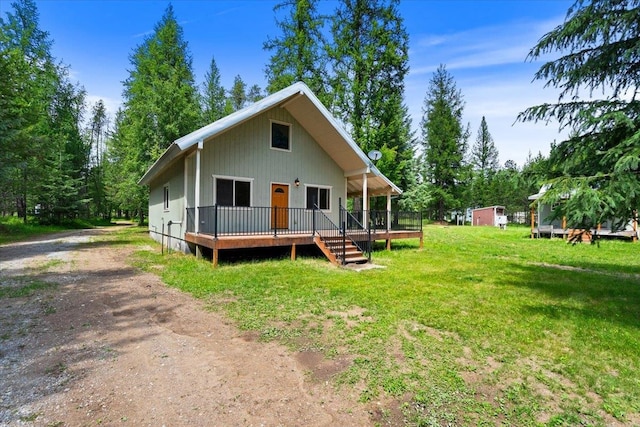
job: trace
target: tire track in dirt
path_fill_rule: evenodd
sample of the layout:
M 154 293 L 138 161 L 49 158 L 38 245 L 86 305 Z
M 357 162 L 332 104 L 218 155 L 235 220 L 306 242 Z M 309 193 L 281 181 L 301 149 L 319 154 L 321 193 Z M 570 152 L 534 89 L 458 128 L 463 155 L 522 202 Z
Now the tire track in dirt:
M 29 297 L 0 299 L 0 317 L 5 334 L 0 357 L 0 425 L 84 425 L 93 424 L 164 425 L 327 426 L 331 425 L 356 426 L 371 425 L 369 415 L 354 396 L 337 392 L 328 382 L 314 382 L 306 369 L 286 348 L 273 343 L 262 343 L 242 334 L 220 314 L 206 311 L 202 302 L 164 285 L 155 275 L 137 272 L 125 263 L 133 248 L 111 244 L 110 238 L 99 237 L 109 232 L 92 230 L 64 234 L 26 243 L 0 247 L 0 280 L 2 284 L 16 278 L 57 283 L 57 287 L 40 291 Z M 57 254 L 55 263 L 45 268 L 38 268 L 51 260 L 50 253 Z

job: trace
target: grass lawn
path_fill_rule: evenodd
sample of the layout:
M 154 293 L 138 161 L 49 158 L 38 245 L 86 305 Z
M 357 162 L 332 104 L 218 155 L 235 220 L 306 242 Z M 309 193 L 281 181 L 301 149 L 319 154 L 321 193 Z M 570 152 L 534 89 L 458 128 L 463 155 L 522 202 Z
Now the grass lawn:
M 405 421 L 410 425 L 633 425 L 640 423 L 640 243 L 606 240 L 597 245 L 570 245 L 559 239 L 530 240 L 528 228 L 453 227 L 427 226 L 424 230 L 424 249 L 419 250 L 417 239 L 394 243 L 391 253 L 379 246 L 373 257 L 375 264 L 385 267 L 357 272 L 331 266 L 326 260 L 318 258 L 286 259 L 222 264 L 214 271 L 208 261 L 175 253 L 163 256 L 159 252 L 139 251 L 136 264 L 150 268 L 160 264 L 164 281 L 210 303 L 211 310 L 220 310 L 235 320 L 240 328 L 258 333 L 263 340 L 278 340 L 296 351 L 317 352 L 329 360 L 340 361 L 343 368 L 330 377 L 336 386 L 356 390 L 362 402 L 381 403 L 378 420 L 383 425 Z
M 0 216 L 0 244 L 5 244 L 24 240 L 36 236 L 44 234 L 75 229 L 91 228 L 95 226 L 106 226 L 111 225 L 111 222 L 104 220 L 93 220 L 89 221 L 77 219 L 78 220 L 68 221 L 63 224 L 57 225 L 41 225 L 36 222 L 33 217 L 29 217 L 27 223 L 24 223 L 22 218 L 15 216 Z

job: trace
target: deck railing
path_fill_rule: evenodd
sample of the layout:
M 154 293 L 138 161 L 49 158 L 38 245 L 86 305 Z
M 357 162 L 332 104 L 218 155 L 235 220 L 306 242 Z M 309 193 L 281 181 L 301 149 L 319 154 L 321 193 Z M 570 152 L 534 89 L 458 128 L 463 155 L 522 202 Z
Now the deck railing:
M 314 224 L 314 210 L 303 208 L 250 207 L 214 206 L 199 207 L 199 232 L 217 237 L 222 236 L 262 235 L 295 234 L 311 234 L 322 227 L 322 224 Z M 358 211 L 348 212 L 340 207 L 341 214 L 338 223 L 338 229 L 343 229 L 352 234 L 360 234 L 359 241 L 362 237 L 362 233 L 391 230 L 414 231 L 422 231 L 422 217 L 420 212 L 386 211 Z M 195 232 L 195 208 L 186 208 L 187 232 Z M 368 226 L 365 226 L 365 218 L 368 218 Z M 323 211 L 317 211 L 325 216 L 330 221 Z
M 313 226 L 313 211 L 301 208 L 255 207 L 234 207 L 213 205 L 199 208 L 199 232 L 215 236 L 228 235 L 240 236 L 245 235 L 272 235 L 276 236 L 280 233 L 295 234 L 310 234 Z M 187 232 L 195 232 L 195 208 L 187 208 Z
M 363 224 L 367 216 L 369 228 L 372 232 L 389 230 L 396 231 L 422 231 L 422 216 L 421 212 L 402 211 L 382 211 L 378 210 L 364 211 L 363 210 L 350 212 L 350 213 L 358 222 Z
M 371 241 L 371 229 L 364 226 L 361 221 L 356 218 L 352 213 L 341 207 L 341 217 L 344 217 L 344 223 L 345 234 L 370 261 L 371 257 L 372 242 Z

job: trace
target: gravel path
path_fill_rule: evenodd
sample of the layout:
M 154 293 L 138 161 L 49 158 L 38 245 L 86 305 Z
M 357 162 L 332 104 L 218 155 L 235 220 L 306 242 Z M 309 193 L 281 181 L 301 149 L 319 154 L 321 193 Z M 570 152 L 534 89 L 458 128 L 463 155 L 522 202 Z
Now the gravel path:
M 254 335 L 241 333 L 221 315 L 206 311 L 200 301 L 166 286 L 154 275 L 137 271 L 125 263 L 133 248 L 113 244 L 108 230 L 85 230 L 57 234 L 25 242 L 0 246 L 0 290 L 35 287 L 31 295 L 18 297 L 0 294 L 0 425 L 75 426 L 85 425 L 196 426 L 228 425 L 239 426 L 364 426 L 373 424 L 368 411 L 356 401 L 356 396 L 341 394 L 312 374 L 324 361 L 316 355 L 293 354 L 277 344 L 256 342 Z

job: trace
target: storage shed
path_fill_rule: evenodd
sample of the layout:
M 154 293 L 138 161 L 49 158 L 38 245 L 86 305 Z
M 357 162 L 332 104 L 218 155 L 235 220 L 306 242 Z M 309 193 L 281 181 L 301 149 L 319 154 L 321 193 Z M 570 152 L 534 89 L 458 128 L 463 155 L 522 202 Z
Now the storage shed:
M 502 228 L 505 228 L 507 223 L 507 218 L 505 214 L 505 206 L 492 206 L 490 207 L 486 207 L 474 209 L 472 211 L 472 219 L 471 224 L 474 226 L 494 226 Z

